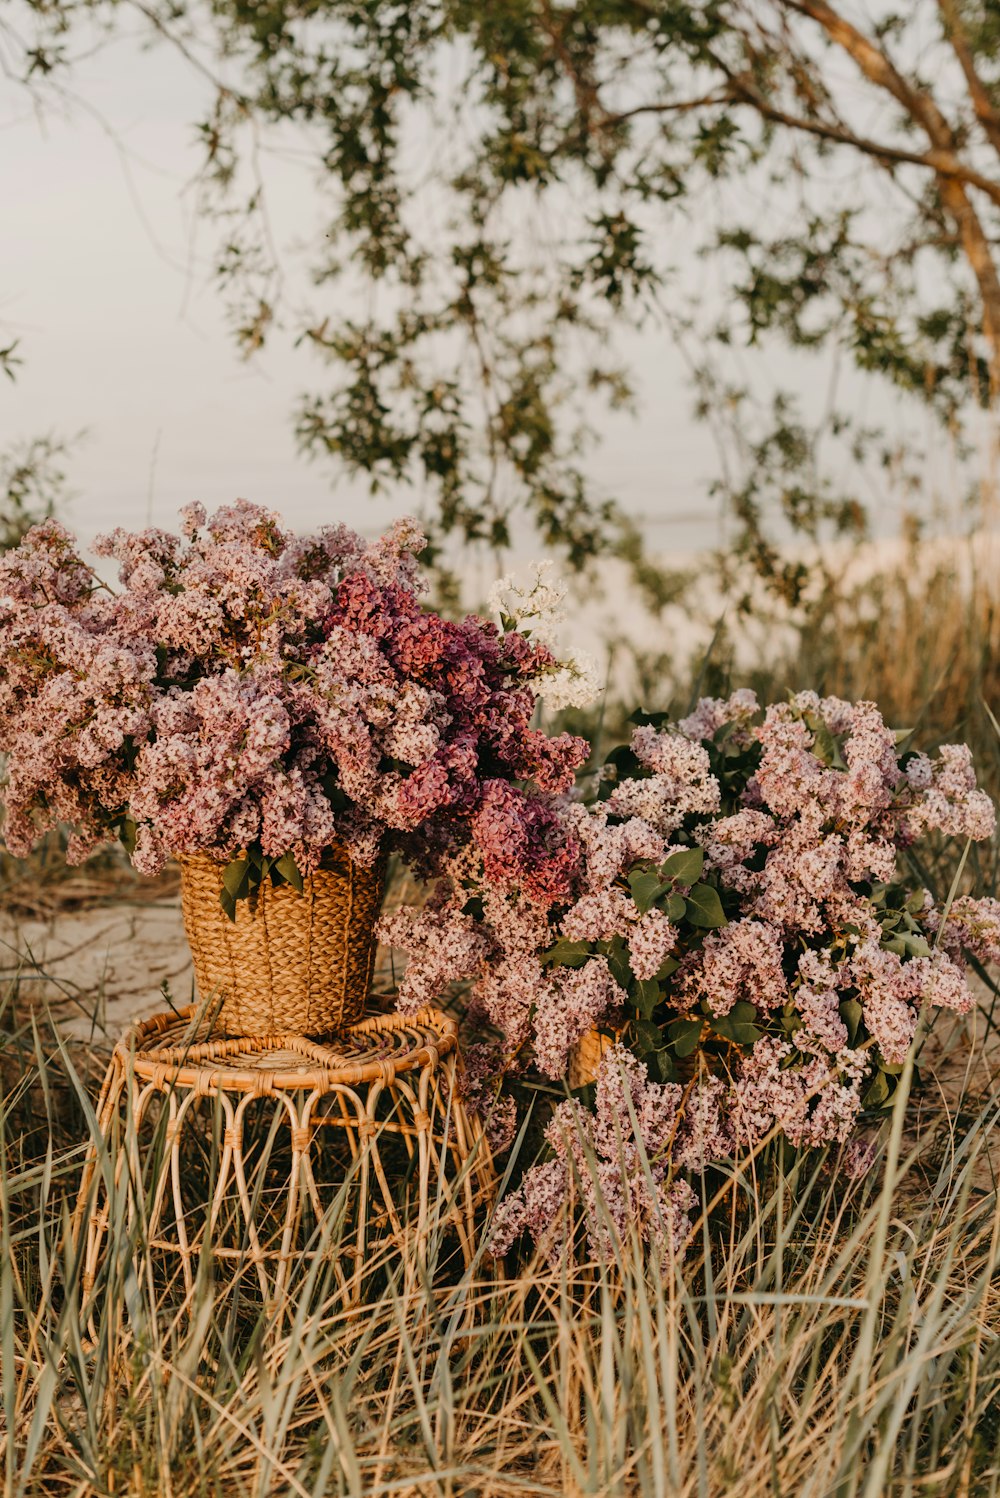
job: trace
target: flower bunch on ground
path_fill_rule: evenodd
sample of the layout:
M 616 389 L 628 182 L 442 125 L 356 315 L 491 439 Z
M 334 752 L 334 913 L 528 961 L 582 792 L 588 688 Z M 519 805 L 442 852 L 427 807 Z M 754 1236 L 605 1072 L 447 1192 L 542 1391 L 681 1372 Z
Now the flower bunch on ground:
M 398 912 L 385 934 L 412 955 L 400 991 L 404 1005 L 416 1005 L 447 976 L 473 979 L 473 1001 L 503 1038 L 496 1074 L 531 1063 L 552 1080 L 565 1080 L 574 1045 L 593 1028 L 620 1039 L 643 1068 L 644 1086 L 677 1087 L 676 1128 L 666 1150 L 660 1109 L 644 1152 L 659 1168 L 700 1170 L 777 1132 L 798 1147 L 845 1143 L 864 1116 L 888 1103 L 914 1037 L 922 1005 L 964 1013 L 972 1007 L 965 954 L 1000 959 L 1000 904 L 963 897 L 942 911 L 900 858 L 928 835 L 985 839 L 995 830 L 995 813 L 962 746 L 944 746 L 932 760 L 887 728 L 876 706 L 803 693 L 761 712 L 752 693 L 741 690 L 726 701 L 705 699 L 679 724 L 641 716 L 629 742 L 612 753 L 590 803 L 563 797 L 560 816 L 578 855 L 569 894 L 546 903 L 536 891 L 458 863 L 426 912 Z M 528 1227 L 546 1217 L 532 1193 L 569 1178 L 572 1154 L 551 1140 L 554 1158 L 527 1179 L 519 1197 Z M 492 1097 L 480 1075 L 476 1100 Z
M 573 1099 L 558 1105 L 545 1133 L 552 1158 L 526 1172 L 520 1186 L 501 1203 L 491 1223 L 490 1251 L 502 1257 L 526 1229 L 552 1261 L 559 1258 L 573 1229 L 569 1205 L 578 1198 L 592 1255 L 610 1261 L 634 1230 L 643 1241 L 656 1241 L 663 1254 L 681 1252 L 691 1230 L 690 1212 L 698 1199 L 689 1182 L 676 1172 L 691 1134 L 691 1120 L 684 1117 L 684 1089 L 676 1083 L 661 1084 L 651 1081 L 644 1065 L 620 1042 L 605 1053 L 597 1078 L 592 1112 Z
M 401 521 L 372 545 L 341 525 L 296 537 L 269 511 L 241 501 L 208 517 L 198 504 L 182 512 L 182 533 L 116 531 L 95 543 L 96 554 L 118 561 L 121 587 L 111 592 L 79 555 L 70 534 L 54 520 L 38 526 L 0 562 L 0 747 L 7 757 L 5 838 L 12 852 L 24 855 L 45 829 L 67 823 L 73 830 L 68 857 L 76 863 L 108 837 L 122 836 L 139 871 L 154 875 L 170 855 L 206 852 L 228 865 L 223 900 L 229 910 L 263 876 L 298 884 L 336 840 L 367 866 L 393 846 L 430 873 L 471 841 L 487 870 L 509 870 L 540 899 L 564 894 L 577 850 L 553 808 L 552 795 L 567 790 L 588 746 L 568 734 L 550 737 L 530 725 L 538 695 L 553 681 L 566 690 L 566 668 L 548 645 L 509 619 L 500 626 L 475 616 L 452 622 L 424 607 L 417 556 L 425 541 L 413 521 Z

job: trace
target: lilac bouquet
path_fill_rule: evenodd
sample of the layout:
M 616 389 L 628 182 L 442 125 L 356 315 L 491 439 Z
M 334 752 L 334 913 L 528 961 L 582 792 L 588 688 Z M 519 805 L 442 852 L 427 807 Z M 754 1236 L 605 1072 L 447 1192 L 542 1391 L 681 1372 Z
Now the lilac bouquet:
M 943 911 L 904 869 L 900 856 L 931 832 L 959 839 L 985 839 L 995 832 L 995 808 L 976 782 L 968 749 L 946 745 L 934 760 L 909 748 L 884 723 L 876 707 L 803 693 L 761 712 L 752 693 L 740 690 L 727 701 L 705 699 L 679 724 L 641 715 L 630 742 L 612 753 L 590 802 L 563 798 L 561 816 L 579 855 L 570 894 L 547 905 L 511 875 L 477 884 L 469 853 L 424 912 L 399 912 L 385 923 L 385 934 L 411 952 L 400 1000 L 414 1006 L 449 976 L 474 979 L 473 1001 L 502 1037 L 500 1057 L 474 1056 L 472 1096 L 510 1134 L 514 1119 L 499 1078 L 531 1061 L 548 1078 L 565 1079 L 572 1047 L 595 1027 L 618 1041 L 598 1074 L 595 1115 L 578 1099 L 562 1105 L 549 1129 L 552 1159 L 530 1171 L 498 1220 L 496 1241 L 503 1249 L 522 1226 L 546 1242 L 574 1176 L 592 1193 L 595 1179 L 572 1165 L 585 1147 L 596 1153 L 602 1197 L 622 1235 L 628 1221 L 673 1242 L 689 1200 L 682 1173 L 701 1170 L 777 1132 L 800 1147 L 848 1143 L 861 1119 L 889 1103 L 916 1030 L 921 1004 L 963 1013 L 973 1007 L 965 955 L 1000 961 L 1000 902 L 961 897 Z M 653 1177 L 625 1168 L 641 1143 Z M 614 1146 L 605 1115 L 610 1108 L 627 1140 Z M 591 1226 L 601 1220 L 591 1200 L 585 1214 Z M 624 1084 L 632 1107 L 613 1103 Z
M 0 748 L 7 758 L 5 839 L 12 852 L 25 856 L 41 833 L 61 823 L 72 828 L 67 857 L 78 863 L 103 841 L 119 836 L 139 871 L 155 875 L 170 855 L 208 853 L 226 866 L 221 898 L 229 913 L 264 877 L 298 886 L 337 841 L 363 866 L 395 847 L 429 874 L 473 845 L 487 874 L 512 871 L 534 900 L 565 898 L 578 857 L 574 833 L 562 821 L 552 795 L 568 788 L 588 749 L 584 741 L 566 734 L 551 738 L 530 725 L 537 698 L 555 683 L 565 694 L 568 668 L 515 617 L 450 622 L 420 604 L 423 585 L 415 557 L 425 542 L 415 522 L 404 520 L 371 545 L 342 525 L 295 537 L 271 511 L 241 501 L 208 517 L 198 504 L 182 512 L 182 533 L 116 531 L 95 543 L 96 554 L 118 562 L 121 588 L 111 591 L 78 554 L 71 536 L 58 522 L 44 522 L 0 562 Z

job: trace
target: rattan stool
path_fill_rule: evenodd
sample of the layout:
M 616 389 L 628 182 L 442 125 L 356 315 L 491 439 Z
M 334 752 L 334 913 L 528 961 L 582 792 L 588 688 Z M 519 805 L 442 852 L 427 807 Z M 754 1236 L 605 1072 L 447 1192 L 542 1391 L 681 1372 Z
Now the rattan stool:
M 475 1256 L 478 1213 L 492 1200 L 496 1176 L 478 1121 L 466 1115 L 453 1085 L 458 1057 L 456 1022 L 431 1008 L 411 1018 L 380 1013 L 346 1029 L 326 1046 L 292 1034 L 247 1038 L 218 1036 L 193 1007 L 140 1023 L 118 1043 L 98 1102 L 97 1127 L 108 1149 L 93 1143 L 85 1164 L 75 1216 L 76 1234 L 85 1233 L 83 1272 L 85 1296 L 94 1289 L 114 1200 L 132 1227 L 141 1211 L 144 1244 L 179 1269 L 178 1286 L 191 1299 L 200 1255 L 206 1250 L 273 1310 L 287 1296 L 294 1276 L 318 1256 L 329 1259 L 341 1292 L 354 1304 L 373 1265 L 395 1262 L 400 1282 L 411 1284 L 427 1267 L 428 1235 L 440 1228 L 455 1235 L 466 1267 Z M 337 1232 L 323 1232 L 331 1212 L 337 1214 Z

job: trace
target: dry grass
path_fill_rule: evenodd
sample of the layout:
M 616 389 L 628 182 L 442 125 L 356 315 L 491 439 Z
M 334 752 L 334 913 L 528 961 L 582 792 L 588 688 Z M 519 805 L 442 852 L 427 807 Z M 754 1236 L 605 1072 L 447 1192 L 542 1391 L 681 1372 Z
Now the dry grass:
M 115 846 L 103 850 L 79 867 L 68 867 L 65 857 L 65 838 L 53 832 L 44 838 L 28 860 L 17 859 L 0 846 L 0 910 L 20 919 L 51 919 L 65 912 L 109 904 L 146 904 L 175 895 L 179 890 L 179 870 L 170 864 L 157 879 L 150 880 L 138 876 L 121 849 Z
M 9 1000 L 0 1020 L 21 1052 L 21 1083 L 7 1090 L 0 1112 L 3 1152 L 0 1284 L 0 1470 L 10 1495 L 227 1494 L 464 1495 L 689 1495 L 991 1493 L 1000 1491 L 1000 1215 L 990 1148 L 1000 1097 L 982 1069 L 945 1094 L 925 1075 L 910 1133 L 895 1140 L 899 1160 L 859 1183 L 845 1183 L 820 1156 L 795 1158 L 770 1147 L 731 1180 L 718 1179 L 688 1255 L 680 1262 L 645 1261 L 627 1245 L 613 1277 L 586 1263 L 559 1270 L 533 1259 L 503 1280 L 485 1260 L 463 1275 L 448 1264 L 406 1304 L 389 1276 L 358 1317 L 347 1314 L 320 1259 L 305 1267 L 291 1304 L 234 1308 L 204 1255 L 194 1308 L 181 1316 L 164 1267 L 144 1254 L 141 1231 L 128 1229 L 127 1192 L 142 1214 L 143 1183 L 121 1190 L 113 1212 L 110 1247 L 92 1301 L 84 1297 L 66 1215 L 91 1125 L 88 1090 L 58 1038 L 16 1016 Z M 338 1221 L 333 1213 L 320 1230 L 330 1253 L 337 1250 Z
M 5 1498 L 296 1494 L 429 1498 L 558 1498 L 697 1498 L 833 1498 L 1000 1494 L 1000 1200 L 997 1189 L 1000 1087 L 993 994 L 986 989 L 974 1036 L 954 1020 L 923 1047 L 905 1128 L 899 1113 L 877 1170 L 851 1184 L 826 1159 L 767 1149 L 731 1179 L 714 1178 L 690 1251 L 681 1262 L 647 1261 L 626 1244 L 613 1277 L 579 1260 L 571 1270 L 528 1259 L 501 1276 L 484 1258 L 465 1275 L 448 1266 L 405 1305 L 390 1274 L 358 1318 L 347 1315 L 319 1261 L 305 1269 L 292 1304 L 236 1307 L 205 1257 L 193 1313 L 179 1316 L 168 1275 L 145 1255 L 141 1232 L 130 1231 L 123 1191 L 95 1297 L 86 1303 L 66 1217 L 92 1127 L 93 1052 L 63 1043 L 14 984 L 0 1002 L 3 1094 L 0 1118 L 0 1461 Z M 912 570 L 831 586 L 811 616 L 753 673 L 765 699 L 800 686 L 880 700 L 893 722 L 918 727 L 921 742 L 968 736 L 994 790 L 1000 787 L 1000 744 L 987 708 L 1000 717 L 1000 591 L 992 579 L 948 563 L 918 577 Z M 57 848 L 33 871 L 3 866 L 0 899 L 32 912 L 89 896 L 78 874 L 62 882 Z M 686 706 L 692 687 L 686 664 L 647 655 L 646 706 Z M 700 675 L 703 690 L 722 691 L 735 672 L 724 638 Z M 943 848 L 922 874 L 947 890 L 955 864 Z M 995 889 L 995 850 L 969 868 L 978 889 Z M 98 871 L 89 893 L 114 898 L 122 870 Z M 321 1226 L 322 1246 L 335 1253 L 340 1229 L 335 1214 Z M 141 1221 L 144 1186 L 129 1187 Z M 607 711 L 605 744 L 621 730 Z

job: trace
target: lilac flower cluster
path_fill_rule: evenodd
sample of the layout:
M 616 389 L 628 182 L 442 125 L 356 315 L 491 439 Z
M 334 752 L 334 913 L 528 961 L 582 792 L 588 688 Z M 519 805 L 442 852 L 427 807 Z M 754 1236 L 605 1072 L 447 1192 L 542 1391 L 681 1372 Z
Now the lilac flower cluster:
M 655 1241 L 663 1254 L 680 1254 L 691 1232 L 690 1213 L 698 1200 L 688 1181 L 674 1175 L 675 1161 L 686 1159 L 681 1109 L 683 1090 L 679 1085 L 650 1082 L 644 1066 L 620 1043 L 604 1054 L 597 1080 L 593 1115 L 574 1100 L 559 1104 L 545 1134 L 553 1159 L 528 1169 L 518 1188 L 501 1203 L 491 1223 L 490 1250 L 496 1257 L 506 1254 L 523 1231 L 528 1231 L 551 1262 L 559 1260 L 572 1229 L 571 1204 L 579 1203 L 592 1256 L 606 1261 L 619 1257 L 633 1230 L 644 1243 Z M 700 1093 L 687 1111 L 690 1117 L 698 1113 L 702 1101 Z
M 555 899 L 468 861 L 444 880 L 434 921 L 473 921 L 485 944 L 451 975 L 472 981 L 473 1001 L 501 1035 L 508 1071 L 533 1063 L 550 1079 L 566 1078 L 572 1046 L 593 1027 L 618 1037 L 662 1085 L 702 1078 L 686 1098 L 671 1155 L 672 1167 L 698 1170 L 779 1130 L 795 1145 L 847 1144 L 861 1116 L 887 1103 L 913 1038 L 922 1004 L 963 1013 L 974 1003 L 966 978 L 966 954 L 1000 961 L 1000 902 L 961 897 L 944 918 L 927 893 L 898 877 L 897 854 L 933 830 L 947 837 L 984 838 L 995 831 L 995 808 L 976 783 L 967 750 L 946 745 L 934 759 L 902 749 L 875 706 L 804 693 L 761 712 L 752 693 L 742 690 L 726 701 L 706 698 L 678 725 L 644 720 L 600 776 L 597 800 L 553 800 L 576 861 L 565 895 Z M 548 1208 L 566 1185 L 556 1158 L 528 1180 L 519 1199 L 528 1223 L 549 1223 Z M 401 1002 L 415 1005 L 422 991 L 419 943 L 413 941 Z
M 428 872 L 474 839 L 488 868 L 502 868 L 545 901 L 567 894 L 577 849 L 552 807 L 552 796 L 568 789 L 588 747 L 567 733 L 553 738 L 530 726 L 541 685 L 561 667 L 547 645 L 474 616 L 454 623 L 423 607 L 416 555 L 425 542 L 413 521 L 401 521 L 371 545 L 341 525 L 296 537 L 269 511 L 242 501 L 208 517 L 198 504 L 182 512 L 182 533 L 116 531 L 95 544 L 97 554 L 118 561 L 121 590 L 109 591 L 77 554 L 70 534 L 55 521 L 39 525 L 0 564 L 0 747 L 7 756 L 5 837 L 13 853 L 26 854 L 40 833 L 61 822 L 74 828 L 68 856 L 78 862 L 110 835 L 125 834 L 141 872 L 155 874 L 171 854 L 207 852 L 225 862 L 253 845 L 271 860 L 291 854 L 300 873 L 314 870 L 333 841 L 345 842 L 358 862 L 370 865 L 387 846 L 396 846 Z

